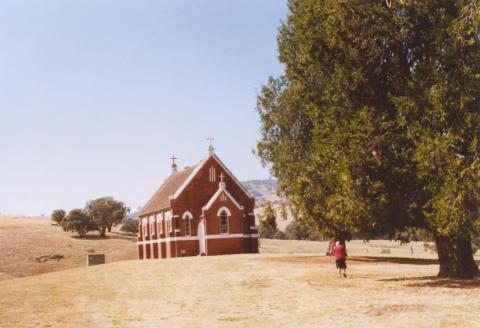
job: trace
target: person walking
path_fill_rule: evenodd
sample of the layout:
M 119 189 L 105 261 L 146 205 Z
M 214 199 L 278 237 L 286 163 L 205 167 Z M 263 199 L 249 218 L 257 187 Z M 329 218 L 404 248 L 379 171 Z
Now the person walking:
M 340 277 L 347 277 L 346 272 L 347 267 L 346 262 L 346 257 L 347 255 L 346 250 L 344 245 L 343 245 L 338 241 L 337 241 L 335 246 L 333 249 L 332 255 L 335 257 L 336 263 L 336 267 L 338 271 Z

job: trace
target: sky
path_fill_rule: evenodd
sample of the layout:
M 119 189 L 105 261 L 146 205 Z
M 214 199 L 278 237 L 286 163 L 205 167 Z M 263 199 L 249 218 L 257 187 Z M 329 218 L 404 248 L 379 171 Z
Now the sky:
M 261 86 L 268 78 L 282 73 L 282 66 L 278 61 L 276 38 L 278 28 L 287 15 L 287 0 L 151 0 L 124 1 L 120 0 L 1 0 L 0 9 L 0 214 L 49 215 L 55 208 L 82 208 L 88 200 L 107 195 L 123 201 L 134 210 L 145 203 L 170 172 L 172 154 L 176 155 L 180 168 L 197 163 L 207 155 L 208 137 L 215 138 L 214 144 L 217 154 L 240 180 L 264 179 L 270 176 L 253 153 L 259 134 L 260 123 L 255 109 L 256 97 Z

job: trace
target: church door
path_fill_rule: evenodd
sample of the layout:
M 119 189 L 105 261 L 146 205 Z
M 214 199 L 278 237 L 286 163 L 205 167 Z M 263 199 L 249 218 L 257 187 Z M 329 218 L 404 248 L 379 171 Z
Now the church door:
M 198 230 L 197 228 L 198 233 L 199 247 L 199 253 L 200 255 L 205 254 L 205 230 L 204 225 L 202 220 L 198 225 Z

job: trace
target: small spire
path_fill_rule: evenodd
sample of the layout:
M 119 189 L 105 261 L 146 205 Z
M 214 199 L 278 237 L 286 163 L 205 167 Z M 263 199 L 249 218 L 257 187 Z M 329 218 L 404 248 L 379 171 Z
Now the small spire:
M 178 158 L 175 157 L 175 155 L 171 155 L 173 156 L 170 158 L 172 161 L 172 173 L 176 173 L 178 172 L 178 168 L 176 162 L 175 162 Z
M 208 153 L 210 156 L 214 154 L 215 150 L 213 146 L 213 141 L 216 140 L 212 137 L 207 138 L 207 141 L 209 141 Z

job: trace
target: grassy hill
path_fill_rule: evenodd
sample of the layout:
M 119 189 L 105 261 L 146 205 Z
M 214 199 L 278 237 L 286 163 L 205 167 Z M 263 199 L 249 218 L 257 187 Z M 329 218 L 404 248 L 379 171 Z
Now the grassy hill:
M 64 232 L 60 226 L 51 226 L 51 221 L 46 219 L 37 219 L 0 217 L 0 280 L 27 276 L 85 266 L 86 255 L 94 253 L 105 253 L 107 262 L 119 261 L 138 258 L 135 245 L 136 241 L 135 237 L 119 233 L 111 233 L 104 239 L 99 239 L 98 234 L 92 233 L 85 239 L 76 238 L 74 234 Z M 56 254 L 64 257 L 54 259 Z M 52 259 L 40 258 L 52 256 Z
M 327 246 L 325 242 L 261 240 L 261 253 L 211 257 L 201 257 L 140 261 L 136 260 L 135 238 L 116 233 L 110 234 L 108 239 L 79 239 L 44 220 L 0 218 L 0 277 L 5 280 L 0 281 L 0 327 L 157 327 L 170 325 L 177 327 L 273 327 L 307 327 L 330 326 L 355 327 L 477 327 L 480 320 L 480 312 L 471 310 L 480 308 L 480 279 L 461 281 L 435 278 L 438 268 L 436 255 L 424 249 L 423 243 L 400 244 L 388 241 L 350 242 L 347 246 L 350 257 L 348 261 L 348 278 L 338 278 L 331 258 L 322 255 Z M 85 258 L 92 250 L 96 253 L 106 253 L 108 265 L 85 268 Z M 60 254 L 63 259 L 37 263 L 35 257 Z
M 442 280 L 434 277 L 438 268 L 434 259 L 371 257 L 354 257 L 349 260 L 349 278 L 337 278 L 332 259 L 318 255 L 261 254 L 185 258 L 143 261 L 132 260 L 88 268 L 83 268 L 0 282 L 0 326 L 11 327 L 152 327 L 174 326 L 179 327 L 320 327 L 478 327 L 480 302 L 480 280 L 460 281 Z

